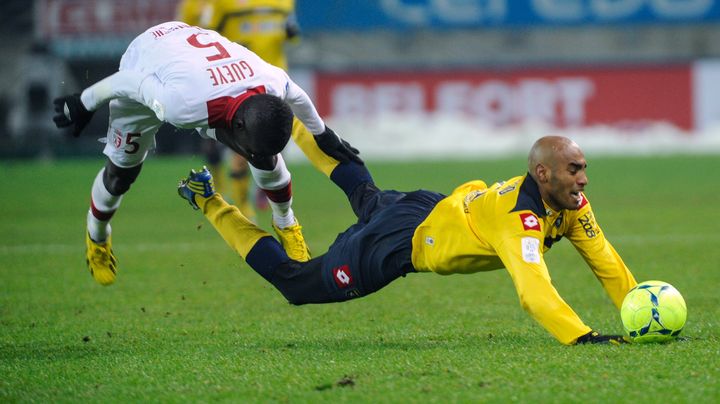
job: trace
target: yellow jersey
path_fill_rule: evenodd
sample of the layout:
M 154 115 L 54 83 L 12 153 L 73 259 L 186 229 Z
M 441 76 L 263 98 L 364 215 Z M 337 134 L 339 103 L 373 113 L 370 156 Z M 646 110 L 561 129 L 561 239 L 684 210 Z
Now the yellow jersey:
M 183 0 L 178 4 L 177 11 L 177 19 L 192 26 L 198 26 L 204 28 L 208 28 L 212 7 L 213 0 Z
M 590 204 L 584 194 L 579 210 L 554 211 L 542 200 L 537 183 L 527 174 L 488 186 L 483 181 L 471 181 L 460 186 L 438 204 L 415 231 L 412 242 L 412 263 L 418 272 L 433 272 L 443 275 L 484 271 L 506 268 L 514 283 L 522 306 L 529 314 L 562 343 L 571 345 L 578 337 L 592 331 L 562 298 L 552 284 L 543 255 L 552 245 L 563 237 L 569 240 L 589 265 L 617 308 L 621 306 L 624 296 L 637 282 L 613 247 L 606 239 L 596 221 Z

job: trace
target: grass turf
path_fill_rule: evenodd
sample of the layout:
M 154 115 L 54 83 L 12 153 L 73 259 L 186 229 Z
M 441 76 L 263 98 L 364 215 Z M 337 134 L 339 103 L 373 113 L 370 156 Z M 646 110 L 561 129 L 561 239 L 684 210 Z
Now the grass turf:
M 411 275 L 370 296 L 341 304 L 294 307 L 235 256 L 203 218 L 175 195 L 175 180 L 202 162 L 195 158 L 151 158 L 113 221 L 114 249 L 120 260 L 119 281 L 109 288 L 94 284 L 84 264 L 84 224 L 91 183 L 101 160 L 65 160 L 51 165 L 16 161 L 0 161 L 3 175 L 0 245 L 0 401 L 105 402 L 269 401 L 312 402 L 350 401 L 625 402 L 654 399 L 670 402 L 717 402 L 720 398 L 718 298 L 720 252 L 715 201 L 720 193 L 720 185 L 712 174 L 717 168 L 717 157 L 682 156 L 645 158 L 590 158 L 588 194 L 601 226 L 639 280 L 658 279 L 673 283 L 684 295 L 690 312 L 684 340 L 664 345 L 562 347 L 520 309 L 511 280 L 504 271 L 463 276 Z M 523 158 L 478 162 L 370 163 L 379 187 L 406 190 L 422 188 L 446 192 L 468 179 L 502 180 L 523 172 Z M 313 253 L 319 255 L 354 218 L 341 192 L 308 165 L 292 165 L 296 209 Z M 600 286 L 568 242 L 560 242 L 545 256 L 556 287 L 588 325 L 608 333 L 621 333 L 619 316 Z M 269 214 L 261 213 L 260 223 L 269 230 Z

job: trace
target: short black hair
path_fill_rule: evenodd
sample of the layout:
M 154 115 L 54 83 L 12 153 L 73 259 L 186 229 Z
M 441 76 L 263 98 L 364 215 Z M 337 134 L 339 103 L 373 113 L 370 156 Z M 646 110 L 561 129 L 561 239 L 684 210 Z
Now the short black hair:
M 291 135 L 293 120 L 293 114 L 289 106 L 278 97 L 268 94 L 259 94 L 248 97 L 239 107 L 232 119 L 233 127 L 244 127 L 248 137 L 248 145 L 253 153 L 261 155 L 275 155 L 281 152 L 287 144 Z

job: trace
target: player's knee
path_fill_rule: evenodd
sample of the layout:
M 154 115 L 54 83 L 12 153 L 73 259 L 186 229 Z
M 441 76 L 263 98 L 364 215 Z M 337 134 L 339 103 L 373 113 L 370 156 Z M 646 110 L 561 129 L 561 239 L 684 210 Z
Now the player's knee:
M 306 304 L 308 303 L 307 299 L 304 298 L 300 296 L 296 296 L 292 294 L 288 295 L 289 294 L 284 294 L 289 304 L 297 306 Z
M 334 169 L 330 175 L 330 179 L 350 198 L 353 193 L 361 186 L 367 184 L 375 186 L 371 175 L 365 166 L 352 162 L 347 163 L 341 163 Z
M 377 199 L 376 197 L 380 191 L 373 182 L 365 182 L 356 187 L 348 196 L 351 207 L 356 216 L 360 217 L 365 209 L 371 210 L 376 205 L 377 201 L 373 201 L 373 198 Z M 372 205 L 369 207 L 366 205 Z
M 284 263 L 277 268 L 271 282 L 275 287 L 286 299 L 291 305 L 301 305 L 313 302 L 316 294 L 320 291 L 313 285 L 317 282 L 313 279 L 303 275 L 303 264 L 294 261 L 290 261 Z
M 142 163 L 134 167 L 126 168 L 119 167 L 108 160 L 105 166 L 103 177 L 103 183 L 110 194 L 117 196 L 122 195 L 127 192 L 140 173 L 142 167 Z
M 283 262 L 280 266 L 276 268 L 270 283 L 281 293 L 290 304 L 297 306 L 307 303 L 307 298 L 304 297 L 304 288 L 300 287 L 302 277 L 297 276 L 300 271 L 302 271 L 300 264 L 294 261 L 290 261 L 288 262 Z
M 280 287 L 275 285 L 276 289 L 283 295 L 289 304 L 296 306 L 303 305 L 309 303 L 308 299 L 304 296 L 291 288 Z

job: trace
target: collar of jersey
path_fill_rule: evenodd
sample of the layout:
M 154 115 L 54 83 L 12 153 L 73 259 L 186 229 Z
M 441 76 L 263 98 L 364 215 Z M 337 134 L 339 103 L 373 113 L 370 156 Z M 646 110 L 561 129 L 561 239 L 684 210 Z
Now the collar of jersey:
M 235 97 L 227 96 L 208 101 L 208 126 L 211 128 L 221 127 L 227 129 L 232 129 L 232 119 L 241 104 L 248 98 L 253 95 L 266 93 L 265 86 L 257 86 L 259 87 L 249 88 L 243 93 Z
M 525 177 L 520 187 L 518 194 L 517 202 L 515 206 L 510 212 L 530 210 L 539 217 L 545 217 L 547 214 L 537 183 L 528 173 Z
M 258 87 L 250 88 L 244 93 L 236 97 L 232 97 L 232 99 L 228 102 L 228 106 L 226 110 L 225 121 L 227 128 L 232 128 L 232 120 L 235 113 L 241 104 L 248 98 L 253 95 L 260 94 L 265 94 L 265 89 L 263 85 Z

